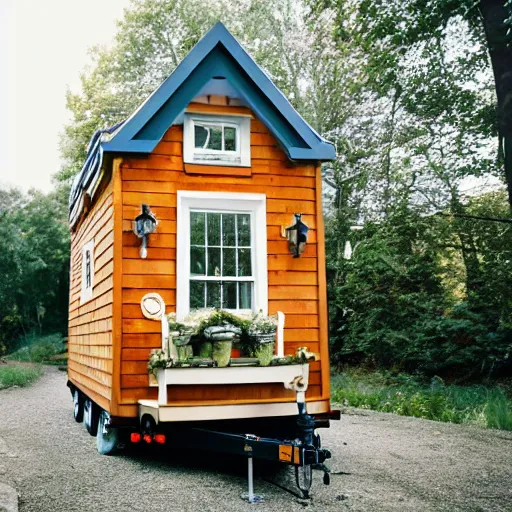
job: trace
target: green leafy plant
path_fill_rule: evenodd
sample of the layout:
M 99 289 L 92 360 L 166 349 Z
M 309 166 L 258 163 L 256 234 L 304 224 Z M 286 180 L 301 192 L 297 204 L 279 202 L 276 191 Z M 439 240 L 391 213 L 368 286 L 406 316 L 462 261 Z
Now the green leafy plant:
M 417 377 L 403 374 L 398 376 L 383 372 L 367 372 L 347 368 L 340 374 L 332 377 L 332 399 L 346 406 L 367 409 L 445 422 L 470 424 L 486 428 L 495 428 L 512 431 L 512 400 L 508 398 L 506 389 L 496 386 L 473 385 L 469 386 L 447 385 L 437 376 L 428 383 Z
M 151 351 L 149 360 L 147 366 L 148 370 L 156 376 L 157 370 L 161 368 L 167 368 L 172 366 L 172 360 L 169 356 L 165 350 L 160 349 L 156 349 Z
M 253 316 L 249 325 L 247 331 L 249 335 L 266 334 L 271 334 L 276 332 L 278 324 L 277 315 L 264 315 L 261 311 Z
M 38 365 L 22 365 L 10 364 L 6 365 L 0 363 L 0 389 L 16 386 L 27 386 L 41 376 L 43 372 L 42 368 Z

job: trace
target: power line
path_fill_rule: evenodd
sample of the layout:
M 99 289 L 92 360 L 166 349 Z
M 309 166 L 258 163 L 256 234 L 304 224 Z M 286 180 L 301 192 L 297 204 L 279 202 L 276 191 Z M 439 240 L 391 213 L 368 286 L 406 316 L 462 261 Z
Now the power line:
M 497 218 L 489 217 L 478 216 L 465 214 L 447 213 L 441 212 L 437 212 L 437 216 L 438 215 L 449 217 L 456 217 L 473 219 L 494 222 L 507 223 L 511 223 L 512 225 L 512 219 Z

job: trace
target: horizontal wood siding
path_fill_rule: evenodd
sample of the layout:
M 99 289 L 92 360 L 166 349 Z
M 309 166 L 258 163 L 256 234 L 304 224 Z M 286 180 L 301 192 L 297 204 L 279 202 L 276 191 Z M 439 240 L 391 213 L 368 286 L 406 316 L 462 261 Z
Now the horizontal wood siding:
M 325 263 L 317 260 L 317 211 L 316 170 L 314 165 L 291 166 L 273 137 L 260 121 L 252 119 L 251 124 L 251 142 L 252 164 L 250 176 L 230 175 L 228 167 L 219 175 L 188 173 L 182 162 L 183 129 L 180 125 L 171 127 L 149 157 L 125 159 L 121 166 L 123 215 L 122 337 L 121 366 L 121 409 L 144 398 L 155 398 L 157 390 L 148 387 L 147 363 L 150 351 L 161 347 L 160 322 L 144 319 L 140 309 L 140 300 L 147 293 L 155 291 L 163 295 L 169 313 L 176 310 L 176 205 L 177 191 L 182 190 L 264 193 L 267 198 L 268 271 L 269 313 L 284 312 L 286 316 L 285 337 L 285 354 L 294 354 L 299 347 L 306 347 L 320 354 L 318 266 Z M 212 402 L 220 400 L 259 400 L 292 399 L 294 394 L 277 384 L 256 386 L 218 386 L 204 387 L 184 386 L 169 388 L 169 400 L 173 402 Z M 141 260 L 139 256 L 140 241 L 132 232 L 132 221 L 139 214 L 141 203 L 148 203 L 160 222 L 156 232 L 149 239 L 147 260 Z M 306 250 L 301 258 L 293 258 L 289 252 L 287 241 L 281 237 L 281 227 L 291 225 L 295 212 L 302 212 L 304 221 L 310 228 Z M 310 386 L 307 395 L 308 399 L 329 398 L 322 390 L 321 363 L 317 362 L 311 365 Z M 322 364 L 328 368 L 328 360 L 323 360 Z
M 93 400 L 106 410 L 110 411 L 113 363 L 112 323 L 113 307 L 113 259 L 114 255 L 113 244 L 113 200 L 112 187 L 110 184 L 100 196 L 77 230 L 72 234 L 71 243 L 70 288 L 68 360 L 68 378 Z M 92 299 L 80 305 L 82 269 L 82 248 L 89 240 L 94 240 L 94 282 Z

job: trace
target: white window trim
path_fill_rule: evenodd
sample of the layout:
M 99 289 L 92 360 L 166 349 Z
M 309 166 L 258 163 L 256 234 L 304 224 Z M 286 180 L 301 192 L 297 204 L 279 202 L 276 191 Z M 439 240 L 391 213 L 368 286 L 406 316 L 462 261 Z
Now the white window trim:
M 266 315 L 268 311 L 267 241 L 266 218 L 266 194 L 214 192 L 177 191 L 177 265 L 176 314 L 178 320 L 182 320 L 189 313 L 190 287 L 189 281 L 190 277 L 190 210 L 196 209 L 216 211 L 224 211 L 244 213 L 251 213 L 251 245 L 253 249 L 254 289 L 254 301 L 253 306 L 255 312 L 261 311 Z
M 185 113 L 184 118 L 183 157 L 185 163 L 204 165 L 208 165 L 246 167 L 250 167 L 251 163 L 250 142 L 250 123 L 251 117 L 242 115 L 230 115 L 226 116 Z M 218 125 L 223 124 L 237 127 L 237 140 L 239 151 L 227 151 L 195 149 L 194 126 L 194 121 L 204 122 Z M 195 159 L 193 155 L 198 154 L 208 155 L 209 153 L 221 156 L 225 155 L 227 160 L 221 160 Z M 235 162 L 228 159 L 237 156 L 240 155 L 240 162 Z
M 80 303 L 81 305 L 87 302 L 92 299 L 93 294 L 95 269 L 94 268 L 94 239 L 86 243 L 82 248 L 82 261 L 81 284 L 81 288 Z M 91 271 L 90 282 L 90 286 L 86 288 L 86 253 L 88 250 L 90 253 L 90 267 Z

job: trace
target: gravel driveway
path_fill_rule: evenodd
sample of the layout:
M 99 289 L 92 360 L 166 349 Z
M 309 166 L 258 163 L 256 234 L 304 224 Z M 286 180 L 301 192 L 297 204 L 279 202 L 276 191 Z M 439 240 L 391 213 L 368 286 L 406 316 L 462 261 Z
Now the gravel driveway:
M 86 433 L 84 426 L 73 421 L 71 396 L 66 386 L 66 373 L 48 367 L 44 376 L 31 387 L 0 391 L 0 482 L 15 487 L 19 494 L 20 512 L 157 511 L 191 512 L 260 510 L 265 511 L 288 511 L 308 509 L 327 511 L 512 511 L 512 433 L 484 430 L 377 413 L 356 410 L 342 416 L 323 436 L 324 445 L 333 451 L 331 487 L 322 486 L 320 474 L 316 474 L 310 501 L 301 500 L 295 495 L 291 472 L 256 463 L 256 491 L 265 495 L 265 503 L 257 505 L 246 504 L 238 497 L 245 489 L 245 460 L 200 452 L 191 455 L 131 449 L 119 455 L 107 457 L 97 454 L 94 439 Z

